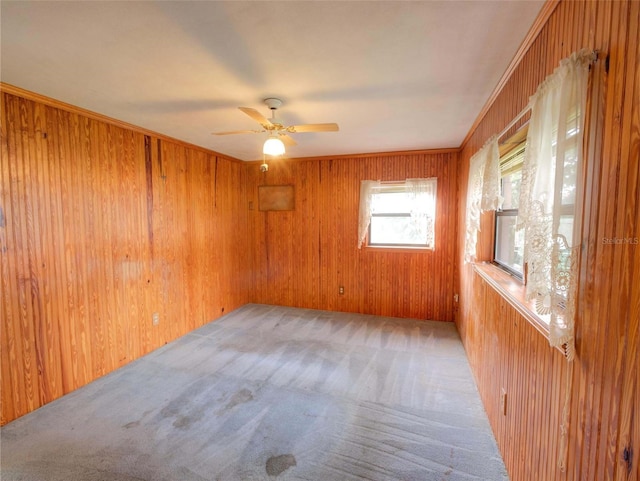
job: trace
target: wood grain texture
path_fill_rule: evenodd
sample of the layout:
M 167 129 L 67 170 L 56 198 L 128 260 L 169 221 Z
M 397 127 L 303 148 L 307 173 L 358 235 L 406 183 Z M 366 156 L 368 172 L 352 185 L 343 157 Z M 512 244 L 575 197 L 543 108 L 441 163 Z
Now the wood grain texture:
M 250 265 L 245 254 L 249 247 L 246 235 L 247 211 L 238 208 L 245 196 L 245 165 L 181 143 L 155 137 L 44 103 L 4 92 L 0 93 L 2 124 L 0 173 L 1 351 L 2 425 L 125 364 L 247 302 Z M 160 325 L 152 326 L 152 313 L 159 313 Z
M 255 246 L 253 250 L 254 281 L 253 302 L 290 306 L 437 320 L 452 320 L 455 252 L 455 232 L 457 156 L 456 152 L 362 156 L 271 162 L 268 173 L 261 173 L 256 164 L 249 164 L 249 195 L 256 206 L 258 185 L 294 184 L 296 191 L 295 212 L 250 212 L 251 236 Z M 357 248 L 358 211 L 360 182 L 367 179 L 390 181 L 417 177 L 437 177 L 436 251 L 409 251 Z M 339 286 L 344 286 L 345 294 L 339 295 Z
M 577 359 L 568 370 L 559 352 L 549 347 L 545 338 L 508 304 L 491 288 L 460 258 L 464 241 L 464 211 L 459 214 L 458 247 L 460 306 L 456 321 L 512 480 L 639 480 L 640 431 L 638 417 L 638 335 L 640 283 L 637 242 L 640 225 L 639 159 L 640 155 L 640 43 L 638 35 L 640 1 L 599 2 L 562 1 L 558 5 L 462 149 L 459 175 L 460 205 L 465 205 L 469 158 L 491 135 L 501 130 L 520 112 L 541 81 L 551 73 L 561 59 L 585 46 L 602 52 L 591 70 L 585 158 L 587 163 L 585 209 L 578 317 L 576 324 Z M 573 378 L 567 471 L 562 473 L 557 467 L 560 432 L 558 428 L 567 375 Z M 491 259 L 491 215 L 484 216 L 478 246 L 479 259 Z M 514 417 L 499 415 L 495 408 L 503 382 L 516 407 Z M 604 68 L 609 55 L 609 72 Z
M 44 95 L 21 88 L 4 82 L 0 82 L 0 89 L 4 92 L 18 97 L 27 98 L 35 102 L 39 105 L 53 107 L 66 112 L 76 114 L 82 117 L 110 125 L 122 128 L 125 130 L 155 137 L 159 139 L 168 141 L 174 144 L 178 144 L 193 150 L 201 151 L 231 161 L 241 163 L 245 163 L 238 159 L 177 139 L 161 134 L 139 126 L 135 125 L 89 110 L 48 97 Z

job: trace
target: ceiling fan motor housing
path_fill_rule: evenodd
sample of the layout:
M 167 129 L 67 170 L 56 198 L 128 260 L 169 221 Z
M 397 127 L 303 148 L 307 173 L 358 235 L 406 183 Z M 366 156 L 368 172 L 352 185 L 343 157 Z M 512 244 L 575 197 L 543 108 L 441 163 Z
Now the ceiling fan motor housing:
M 282 104 L 282 100 L 281 100 L 277 98 L 266 98 L 268 99 L 264 99 L 264 103 L 272 110 L 277 110 Z
M 272 113 L 271 119 L 268 119 L 272 126 L 264 126 L 268 130 L 272 131 L 282 129 L 284 125 L 282 120 L 276 116 L 276 110 L 282 105 L 282 101 L 277 98 L 268 98 L 264 99 L 264 103 L 268 106 Z

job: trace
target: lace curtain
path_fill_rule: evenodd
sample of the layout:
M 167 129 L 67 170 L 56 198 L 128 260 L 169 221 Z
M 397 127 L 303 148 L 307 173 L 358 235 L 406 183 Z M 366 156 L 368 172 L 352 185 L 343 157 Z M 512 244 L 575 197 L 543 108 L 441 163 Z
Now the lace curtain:
M 423 202 L 413 202 L 412 207 L 411 216 L 414 223 L 426 226 L 427 245 L 434 247 L 434 241 L 435 203 L 437 192 L 437 182 L 435 178 L 418 178 L 416 179 L 406 179 L 405 184 L 407 191 L 413 195 L 414 200 L 420 198 L 427 199 Z
M 528 271 L 526 294 L 528 299 L 534 299 L 537 313 L 550 316 L 550 345 L 563 348 L 569 361 L 575 357 L 574 329 L 582 224 L 582 194 L 581 190 L 583 134 L 589 64 L 592 58 L 592 51 L 585 49 L 561 61 L 560 66 L 540 86 L 530 100 L 531 112 L 523 169 L 518 220 L 518 228 L 525 227 L 524 261 Z
M 475 259 L 477 239 L 477 234 L 480 230 L 480 211 L 495 210 L 501 207 L 502 201 L 500 194 L 500 162 L 497 136 L 493 135 L 482 148 L 471 157 L 468 181 L 466 215 L 466 230 L 464 254 L 465 262 L 471 262 Z
M 358 248 L 361 248 L 366 239 L 372 211 L 372 199 L 373 195 L 380 187 L 382 185 L 380 181 L 364 180 L 362 182 L 361 180 L 359 214 L 358 231 Z

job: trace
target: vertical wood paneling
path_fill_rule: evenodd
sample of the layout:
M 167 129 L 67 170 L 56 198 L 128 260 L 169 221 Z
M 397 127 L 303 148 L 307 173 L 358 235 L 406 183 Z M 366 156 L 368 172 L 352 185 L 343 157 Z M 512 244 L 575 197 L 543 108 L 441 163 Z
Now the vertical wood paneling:
M 457 154 L 453 152 L 361 156 L 272 162 L 268 173 L 261 173 L 255 164 L 249 165 L 250 195 L 254 206 L 250 221 L 255 253 L 254 257 L 255 285 L 253 298 L 255 302 L 393 316 L 443 320 L 453 320 L 453 298 L 455 251 L 455 224 L 457 179 Z M 360 182 L 365 179 L 400 180 L 415 177 L 438 177 L 438 189 L 435 251 L 413 252 L 357 248 L 358 208 Z M 272 185 L 291 184 L 295 185 L 296 207 L 292 212 L 262 212 L 258 211 L 257 190 L 259 185 Z M 339 295 L 338 286 L 345 286 L 345 295 Z
M 500 296 L 459 259 L 461 302 L 456 321 L 512 480 L 638 480 L 640 441 L 638 416 L 638 330 L 640 283 L 637 240 L 640 227 L 639 157 L 640 145 L 640 44 L 639 35 L 640 3 L 633 1 L 603 2 L 561 1 L 461 151 L 459 183 L 461 207 L 465 205 L 469 158 L 490 135 L 500 131 L 524 106 L 541 81 L 570 53 L 584 47 L 601 50 L 600 60 L 592 67 L 586 149 L 587 168 L 584 228 L 585 233 L 576 337 L 578 359 L 570 366 L 517 312 L 499 311 Z M 558 428 L 568 375 L 573 378 L 567 471 L 563 473 L 557 467 L 560 433 Z M 498 379 L 506 384 L 516 411 L 506 417 L 496 412 L 493 406 L 499 399 Z M 490 257 L 491 216 L 484 216 L 477 255 L 485 260 Z M 464 212 L 460 212 L 458 242 L 460 254 L 464 241 Z M 625 449 L 634 453 L 631 463 L 625 460 Z M 607 74 L 604 59 L 608 54 L 610 68 Z M 605 243 L 603 239 L 618 239 L 617 243 Z
M 0 96 L 2 117 L 0 173 L 1 351 L 2 425 L 121 366 L 249 301 L 247 211 L 240 208 L 246 196 L 246 168 L 243 164 L 197 148 L 159 138 L 2 91 Z M 152 313 L 160 314 L 160 325 L 152 326 Z
M 619 470 L 622 474 L 621 478 L 636 481 L 640 480 L 640 313 L 640 248 L 637 244 L 630 249 L 632 258 L 627 266 L 631 273 L 628 315 L 626 368 L 623 374 L 623 385 L 620 408 L 621 416 L 617 452 L 622 454 L 623 461 L 625 455 L 624 450 L 631 445 L 633 451 L 629 454 L 636 464 L 628 466 L 618 460 Z M 634 71 L 633 85 L 628 91 L 630 102 L 629 107 L 631 120 L 628 124 L 630 128 L 630 137 L 628 157 L 631 161 L 627 183 L 629 191 L 627 196 L 630 200 L 627 204 L 627 224 L 629 233 L 633 228 L 633 240 L 640 241 L 640 2 L 634 2 L 630 11 L 629 70 Z M 635 55 L 633 45 L 637 46 Z M 635 39 L 632 37 L 635 30 Z M 635 68 L 630 67 L 635 64 Z

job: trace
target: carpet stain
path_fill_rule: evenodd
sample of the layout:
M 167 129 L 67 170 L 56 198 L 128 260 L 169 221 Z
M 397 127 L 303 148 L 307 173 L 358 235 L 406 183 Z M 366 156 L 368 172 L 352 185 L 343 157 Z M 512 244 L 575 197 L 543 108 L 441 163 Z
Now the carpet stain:
M 142 417 L 138 420 L 130 422 L 122 426 L 122 427 L 126 429 L 130 429 L 139 426 L 144 418 L 153 411 L 151 408 L 150 410 L 146 410 L 142 415 Z
M 266 471 L 269 476 L 277 476 L 291 467 L 297 465 L 295 457 L 291 454 L 282 454 L 284 455 L 273 456 L 268 459 L 266 463 Z
M 176 419 L 173 423 L 173 426 L 180 429 L 188 429 L 193 423 L 199 419 L 193 419 L 189 416 L 178 415 Z
M 235 393 L 221 411 L 222 412 L 227 411 L 231 409 L 237 405 L 245 403 L 253 400 L 253 395 L 251 391 L 245 388 Z

